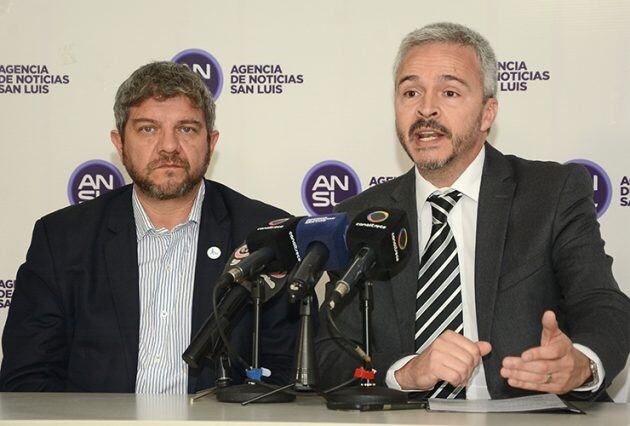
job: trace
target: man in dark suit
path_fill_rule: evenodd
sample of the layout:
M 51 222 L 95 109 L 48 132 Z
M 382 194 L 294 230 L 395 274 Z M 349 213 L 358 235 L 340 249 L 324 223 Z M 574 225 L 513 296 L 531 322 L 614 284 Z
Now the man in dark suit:
M 166 393 L 190 393 L 212 386 L 216 377 L 213 366 L 189 370 L 181 357 L 191 338 L 210 314 L 212 289 L 229 256 L 255 227 L 289 214 L 275 207 L 250 199 L 221 184 L 203 179 L 219 134 L 214 128 L 215 109 L 213 99 L 201 79 L 184 65 L 158 61 L 139 68 L 119 87 L 114 108 L 117 128 L 110 137 L 134 183 L 103 195 L 96 199 L 49 214 L 36 223 L 27 259 L 18 272 L 13 300 L 3 334 L 3 358 L 0 382 L 3 391 L 64 391 Z M 290 314 L 286 294 L 265 303 L 262 316 L 261 365 L 272 371 L 271 382 L 289 383 L 298 319 Z M 247 359 L 251 357 L 252 319 L 249 312 L 234 323 L 231 340 L 236 350 Z M 243 371 L 232 371 L 235 382 L 243 379 Z
M 602 392 L 624 367 L 628 354 L 630 301 L 619 289 L 611 273 L 611 258 L 605 254 L 592 199 L 592 180 L 581 166 L 523 160 L 502 154 L 485 141 L 498 111 L 496 59 L 488 42 L 477 33 L 461 25 L 439 22 L 412 32 L 402 42 L 395 66 L 395 99 L 396 127 L 400 142 L 416 166 L 398 178 L 372 188 L 341 204 L 338 209 L 353 215 L 371 206 L 404 209 L 409 216 L 413 256 L 404 270 L 388 282 L 374 283 L 373 337 L 372 352 L 378 382 L 397 389 L 423 391 L 430 397 L 482 399 L 518 396 L 536 391 L 563 394 L 582 399 L 606 398 Z M 324 326 L 316 343 L 324 386 L 336 384 L 352 373 L 358 362 Z M 335 309 L 337 326 L 352 339 L 362 342 L 362 321 L 356 293 Z

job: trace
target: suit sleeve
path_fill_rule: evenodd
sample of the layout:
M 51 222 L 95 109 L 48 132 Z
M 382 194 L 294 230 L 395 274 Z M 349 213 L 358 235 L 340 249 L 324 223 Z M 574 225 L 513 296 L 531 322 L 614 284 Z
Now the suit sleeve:
M 593 193 L 591 176 L 581 167 L 572 165 L 560 197 L 554 223 L 552 255 L 555 275 L 562 290 L 562 311 L 566 317 L 562 319 L 568 334 L 572 341 L 590 348 L 601 358 L 606 374 L 602 390 L 610 385 L 613 378 L 623 369 L 628 355 L 629 345 L 630 302 L 625 294 L 621 292 L 612 274 L 612 258 L 605 253 L 592 197 Z
M 0 374 L 0 390 L 5 391 L 64 391 L 68 353 L 66 335 L 66 322 L 54 271 L 53 256 L 44 223 L 40 220 L 35 225 L 31 245 L 28 251 L 26 262 L 19 268 L 16 278 L 15 289 L 2 337 L 3 359 Z

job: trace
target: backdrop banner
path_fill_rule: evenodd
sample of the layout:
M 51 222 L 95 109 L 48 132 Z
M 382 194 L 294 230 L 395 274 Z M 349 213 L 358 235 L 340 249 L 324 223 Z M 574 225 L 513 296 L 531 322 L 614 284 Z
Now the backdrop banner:
M 392 65 L 400 40 L 411 30 L 436 21 L 461 22 L 485 35 L 498 56 L 499 112 L 489 141 L 503 152 L 533 159 L 583 163 L 592 174 L 596 205 L 607 252 L 614 258 L 613 271 L 622 289 L 630 294 L 630 264 L 627 253 L 630 207 L 630 93 L 627 86 L 630 73 L 630 2 L 621 0 L 452 0 L 436 3 L 425 0 L 373 1 L 356 0 L 299 2 L 287 0 L 209 2 L 201 0 L 83 1 L 0 0 L 0 180 L 3 184 L 0 257 L 0 328 L 10 305 L 16 271 L 25 258 L 35 220 L 52 211 L 90 199 L 130 181 L 108 137 L 114 123 L 112 108 L 116 89 L 137 67 L 154 60 L 171 60 L 187 64 L 204 79 L 217 100 L 217 127 L 221 134 L 207 177 L 231 186 L 249 197 L 266 201 L 298 215 L 328 213 L 337 202 L 405 172 L 412 164 L 398 144 L 394 126 Z M 615 381 L 609 393 L 618 401 L 628 401 L 628 368 Z

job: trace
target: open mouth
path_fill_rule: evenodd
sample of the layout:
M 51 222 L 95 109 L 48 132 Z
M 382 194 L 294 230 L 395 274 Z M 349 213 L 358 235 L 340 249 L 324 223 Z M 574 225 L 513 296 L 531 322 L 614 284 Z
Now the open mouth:
M 444 133 L 433 129 L 421 129 L 414 132 L 413 135 L 415 139 L 421 142 L 428 142 L 436 140 L 439 138 L 444 136 Z

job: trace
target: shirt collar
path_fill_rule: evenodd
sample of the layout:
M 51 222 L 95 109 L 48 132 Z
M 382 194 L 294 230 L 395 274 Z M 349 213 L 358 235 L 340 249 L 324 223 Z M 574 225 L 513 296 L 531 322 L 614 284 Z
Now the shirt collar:
M 158 232 L 164 230 L 155 228 L 145 211 L 140 202 L 137 193 L 136 186 L 133 184 L 132 197 L 132 203 L 138 240 L 142 239 L 149 231 Z M 198 224 L 200 222 L 202 206 L 205 193 L 205 183 L 202 181 L 187 221 L 181 224 L 177 225 L 174 229 L 190 223 Z
M 483 146 L 479 153 L 471 163 L 453 184 L 450 188 L 454 189 L 476 202 L 478 201 L 483 167 L 485 160 L 485 146 Z M 416 198 L 420 206 L 424 204 L 429 196 L 436 192 L 444 193 L 447 188 L 437 188 L 421 176 L 417 167 L 414 167 L 416 179 Z

